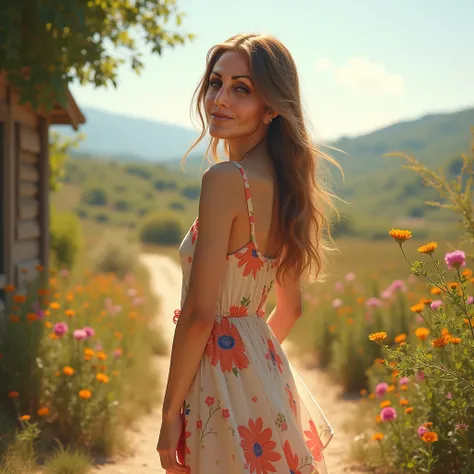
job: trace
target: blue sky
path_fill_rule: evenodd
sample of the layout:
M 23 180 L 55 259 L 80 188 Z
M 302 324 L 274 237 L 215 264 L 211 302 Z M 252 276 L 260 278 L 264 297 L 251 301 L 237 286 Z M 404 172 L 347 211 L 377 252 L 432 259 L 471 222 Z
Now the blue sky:
M 165 50 L 163 56 L 145 55 L 145 69 L 139 77 L 127 67 L 121 68 L 118 88 L 105 90 L 73 85 L 71 89 L 81 107 L 92 106 L 113 112 L 190 126 L 189 105 L 193 91 L 204 69 L 206 54 L 210 46 L 240 32 L 270 33 L 279 38 L 292 52 L 300 74 L 304 106 L 315 135 L 325 140 L 345 135 L 358 135 L 400 120 L 416 118 L 427 113 L 459 110 L 474 106 L 474 27 L 474 2 L 470 0 L 400 0 L 393 2 L 378 0 L 280 0 L 178 0 L 179 8 L 187 14 L 182 29 L 196 34 L 197 38 L 187 45 Z

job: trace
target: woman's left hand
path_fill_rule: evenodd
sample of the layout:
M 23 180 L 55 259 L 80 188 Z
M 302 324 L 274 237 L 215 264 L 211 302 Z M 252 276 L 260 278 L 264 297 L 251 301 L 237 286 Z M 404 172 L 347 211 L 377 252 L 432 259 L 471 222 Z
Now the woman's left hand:
M 177 454 L 182 436 L 183 426 L 183 418 L 179 415 L 174 419 L 162 421 L 158 443 L 156 448 L 160 456 L 161 465 L 167 474 L 181 474 L 189 472 L 186 466 L 178 462 L 177 458 Z

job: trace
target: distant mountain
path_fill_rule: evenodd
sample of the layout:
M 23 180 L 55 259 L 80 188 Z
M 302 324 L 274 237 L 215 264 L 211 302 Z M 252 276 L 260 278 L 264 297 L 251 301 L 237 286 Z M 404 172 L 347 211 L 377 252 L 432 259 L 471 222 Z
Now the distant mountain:
M 164 161 L 180 159 L 200 134 L 193 129 L 167 123 L 120 114 L 116 114 L 93 108 L 82 108 L 87 121 L 79 130 L 86 135 L 86 139 L 80 144 L 79 153 L 100 156 L 108 156 L 122 160 L 137 161 L 141 160 Z M 57 126 L 53 128 L 66 136 L 74 135 L 68 128 Z M 194 153 L 202 153 L 203 145 Z

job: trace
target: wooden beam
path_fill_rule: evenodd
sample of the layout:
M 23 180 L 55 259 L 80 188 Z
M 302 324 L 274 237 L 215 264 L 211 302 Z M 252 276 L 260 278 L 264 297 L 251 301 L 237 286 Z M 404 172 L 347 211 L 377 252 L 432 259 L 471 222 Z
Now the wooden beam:
M 16 225 L 17 229 L 17 236 L 18 240 L 25 240 L 34 239 L 39 237 L 41 233 L 40 225 L 37 220 L 25 220 L 27 221 L 18 220 Z
M 19 196 L 20 198 L 24 197 L 28 197 L 30 198 L 34 197 L 38 195 L 39 189 L 38 183 L 31 183 L 24 181 L 19 181 L 21 182 L 17 183 L 19 186 Z
M 18 264 L 19 262 L 32 260 L 34 259 L 38 259 L 40 254 L 40 242 L 38 238 L 33 240 L 16 242 L 13 249 L 12 256 L 14 264 Z
M 39 179 L 39 171 L 37 167 L 33 165 L 27 164 L 22 164 L 20 161 L 19 168 L 19 176 L 20 180 L 22 180 L 32 182 L 37 182 Z
M 40 260 L 46 271 L 48 270 L 48 261 L 50 240 L 49 236 L 50 216 L 50 169 L 49 146 L 49 127 L 47 119 L 41 117 L 39 125 L 39 132 L 41 148 L 39 159 L 39 207 L 40 239 Z
M 20 152 L 20 160 L 22 163 L 37 164 L 39 157 L 38 159 L 38 154 L 34 154 L 30 152 L 23 150 L 21 151 Z
M 20 146 L 21 150 L 29 151 L 30 152 L 36 154 L 40 153 L 41 149 L 40 138 L 39 134 L 34 130 L 26 126 L 21 125 L 20 130 Z
M 29 198 L 21 198 L 19 205 L 19 211 L 18 218 L 24 220 L 37 218 L 39 214 L 39 203 L 37 200 Z

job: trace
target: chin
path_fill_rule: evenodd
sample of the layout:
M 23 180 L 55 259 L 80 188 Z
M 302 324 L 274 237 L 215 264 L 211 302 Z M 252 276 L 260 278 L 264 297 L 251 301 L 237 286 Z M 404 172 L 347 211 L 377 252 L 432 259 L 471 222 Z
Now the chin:
M 237 132 L 237 134 L 225 129 L 225 127 L 216 126 L 214 125 L 210 125 L 209 128 L 209 135 L 214 138 L 219 139 L 230 139 L 240 135 Z

